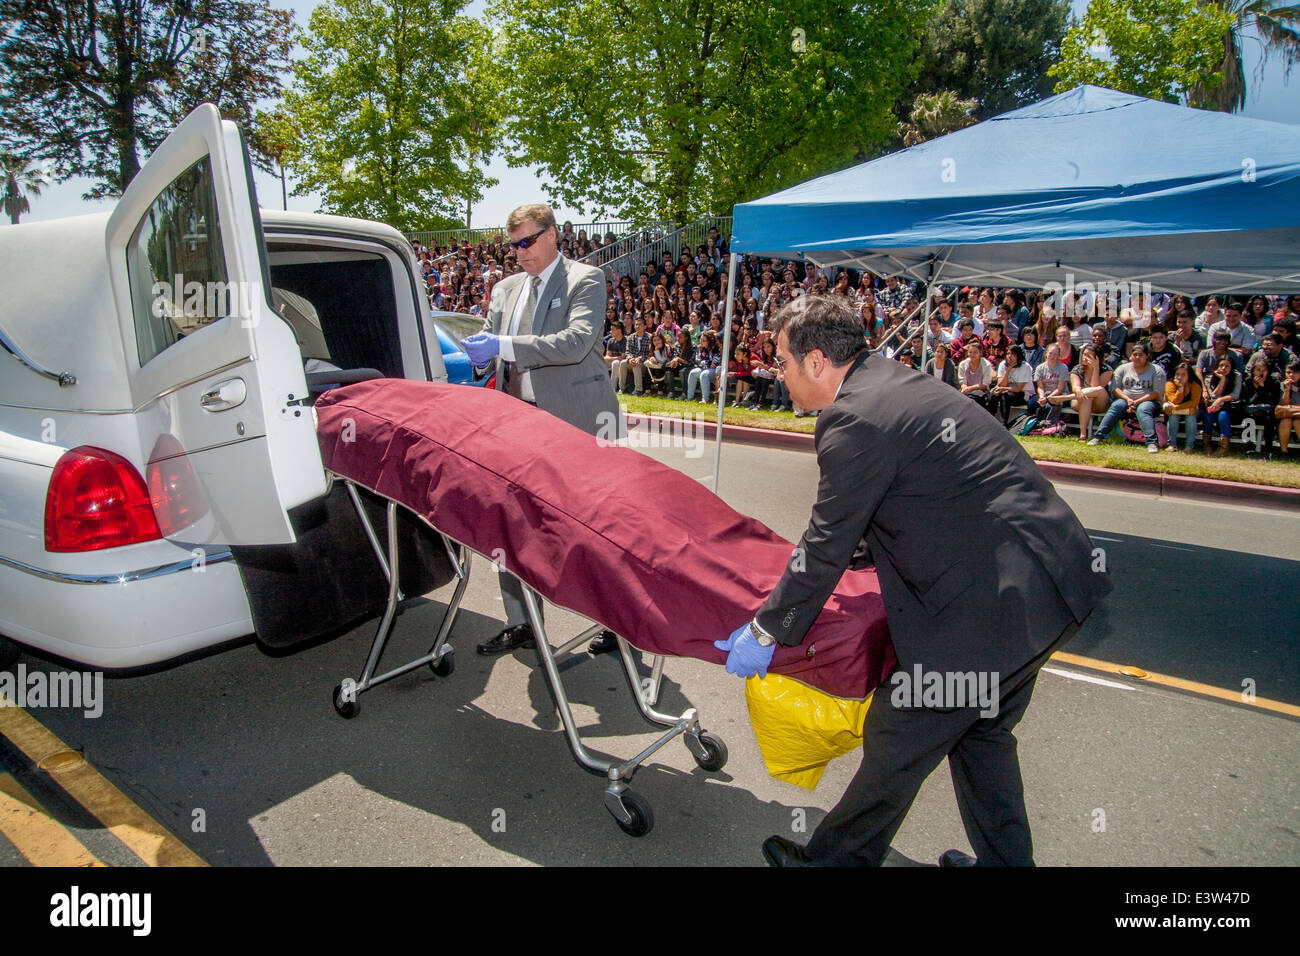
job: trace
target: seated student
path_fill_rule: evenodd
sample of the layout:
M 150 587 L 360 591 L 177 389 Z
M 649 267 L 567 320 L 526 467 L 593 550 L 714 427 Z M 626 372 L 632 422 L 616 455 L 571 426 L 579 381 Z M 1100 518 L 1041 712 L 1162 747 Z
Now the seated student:
M 1115 371 L 1112 382 L 1113 400 L 1089 445 L 1099 445 L 1127 412 L 1134 412 L 1142 430 L 1149 454 L 1159 450 L 1154 418 L 1159 411 L 1165 396 L 1166 381 L 1162 368 L 1151 363 L 1145 346 L 1138 342 L 1131 352 L 1130 361 L 1122 364 Z
M 973 338 L 966 348 L 966 357 L 957 365 L 958 390 L 979 404 L 992 414 L 996 414 L 996 406 L 990 406 L 988 399 L 993 379 L 993 370 L 991 364 L 982 356 L 982 345 L 979 340 Z
M 1275 416 L 1278 421 L 1278 432 L 1279 446 L 1283 454 L 1287 453 L 1293 427 L 1300 427 L 1295 424 L 1300 420 L 1300 358 L 1292 360 L 1287 367 L 1285 377 L 1281 385 L 1279 401 L 1275 409 Z
M 1149 337 L 1143 341 L 1148 348 L 1151 362 L 1159 366 L 1164 371 L 1167 381 L 1171 380 L 1173 371 L 1177 366 L 1186 360 L 1180 351 L 1169 342 L 1167 331 L 1160 325 L 1153 325 L 1150 329 Z
M 985 329 L 983 320 L 975 314 L 975 309 L 974 304 L 968 301 L 962 301 L 958 307 L 958 316 L 956 324 L 959 328 L 964 321 L 968 319 L 972 320 L 974 331 L 974 335 L 983 337 Z
M 1199 356 L 1207 347 L 1207 341 L 1204 335 L 1194 327 L 1195 313 L 1189 309 L 1185 309 L 1175 314 L 1173 330 L 1168 340 L 1170 345 L 1179 350 L 1186 359 L 1196 363 Z
M 926 335 L 926 341 L 927 349 L 932 351 L 936 343 L 942 343 L 947 344 L 952 342 L 953 334 L 943 327 L 941 321 L 937 315 L 932 315 L 928 321 L 928 331 Z
M 1079 363 L 1080 355 L 1080 349 L 1071 343 L 1069 329 L 1063 326 L 1058 326 L 1055 332 L 1055 342 L 1058 346 L 1060 359 L 1068 368 L 1073 368 Z
M 779 370 L 775 358 L 775 341 L 769 336 L 759 339 L 750 355 L 750 371 L 753 381 L 753 391 L 747 407 L 755 409 L 760 408 L 767 395 L 768 391 L 775 382 Z M 773 411 L 776 403 L 774 398 Z
M 1285 373 L 1286 367 L 1295 356 L 1283 347 L 1281 336 L 1274 333 L 1268 333 L 1261 339 L 1259 351 L 1255 352 L 1247 363 L 1245 371 L 1248 377 L 1256 364 L 1265 364 L 1268 369 L 1268 373 L 1280 385 Z
M 1021 334 L 1021 344 L 1025 354 L 1025 364 L 1033 370 L 1045 360 L 1045 349 L 1039 342 L 1038 330 L 1034 325 L 1022 327 Z
M 1211 346 L 1200 353 L 1196 361 L 1196 371 L 1208 396 L 1207 377 L 1223 357 L 1229 358 L 1235 371 L 1241 373 L 1244 369 L 1244 363 L 1239 353 L 1230 348 L 1231 342 L 1230 334 L 1221 330 L 1213 335 L 1211 342 Z
M 665 364 L 666 378 L 665 387 L 670 398 L 684 398 L 689 370 L 694 367 L 694 348 L 690 332 L 684 328 L 679 330 L 676 341 L 670 352 L 668 360 Z
M 1295 319 L 1286 317 L 1275 320 L 1272 332 L 1280 338 L 1282 347 L 1288 351 L 1294 356 L 1300 357 L 1300 339 L 1297 335 L 1297 323 Z
M 712 386 L 717 383 L 718 375 L 722 362 L 719 340 L 715 332 L 710 329 L 703 334 L 695 354 L 695 365 L 688 374 L 685 399 L 692 400 L 696 385 L 701 388 L 701 403 L 710 404 L 709 397 Z
M 611 328 L 611 334 L 604 340 L 605 350 L 604 358 L 616 390 L 622 392 L 627 376 L 626 357 L 627 345 L 623 327 L 621 323 L 615 323 Z
M 941 341 L 935 345 L 933 358 L 926 362 L 923 370 L 925 374 L 932 375 L 954 388 L 958 388 L 956 365 L 949 357 L 950 352 L 948 344 Z
M 976 332 L 974 321 L 969 318 L 963 318 L 958 322 L 959 334 L 949 342 L 949 358 L 953 361 L 959 363 L 966 357 L 966 351 L 971 342 L 979 342 L 981 346 L 981 355 L 983 344 Z
M 994 319 L 987 324 L 985 333 L 982 338 L 983 352 L 984 357 L 996 368 L 1005 359 L 1010 342 L 1004 332 L 1004 327 L 1000 320 Z
M 1123 362 L 1123 354 L 1112 345 L 1107 336 L 1105 328 L 1102 322 L 1092 326 L 1091 337 L 1091 342 L 1096 348 L 1101 359 L 1107 364 L 1116 367 Z
M 1257 347 L 1258 342 L 1252 327 L 1243 321 L 1244 303 L 1233 299 L 1224 310 L 1223 319 L 1208 325 L 1207 332 L 1211 339 L 1220 331 L 1227 332 L 1230 337 L 1230 347 L 1241 355 L 1244 361 Z M 1242 371 L 1239 365 L 1237 371 Z
M 1064 403 L 1074 397 L 1070 389 L 1070 371 L 1068 366 L 1060 360 L 1060 349 L 1059 344 L 1053 343 L 1047 347 L 1045 360 L 1035 368 L 1034 376 L 1039 427 L 1053 427 L 1059 424 Z
M 1012 407 L 1026 405 L 1034 400 L 1034 391 L 1032 371 L 1025 362 L 1023 348 L 1018 345 L 1011 345 L 1007 351 L 1006 358 L 1000 362 L 996 375 L 996 381 L 990 392 L 990 402 L 996 401 L 999 414 L 1004 427 L 1009 426 Z
M 1072 401 L 1079 417 L 1079 441 L 1084 442 L 1088 441 L 1092 414 L 1104 406 L 1108 408 L 1110 399 L 1109 386 L 1114 371 L 1101 360 L 1095 347 L 1090 343 L 1081 348 L 1078 364 L 1070 370 Z
M 1204 386 L 1203 392 L 1205 405 L 1202 415 L 1205 450 L 1210 453 L 1213 429 L 1218 428 L 1219 446 L 1213 453 L 1216 458 L 1227 454 L 1231 438 L 1231 411 L 1233 404 L 1239 400 L 1241 387 L 1241 376 L 1234 367 L 1231 352 L 1220 355 L 1212 370 L 1203 380 Z
M 747 397 L 753 385 L 753 378 L 750 372 L 750 349 L 748 344 L 742 341 L 735 344 L 732 357 L 728 364 L 727 379 L 734 384 L 734 395 L 730 404 L 734 407 L 741 405 L 742 398 Z
M 1169 442 L 1164 451 L 1177 452 L 1179 427 L 1186 431 L 1184 451 L 1191 454 L 1194 447 L 1201 402 L 1202 391 L 1200 383 L 1193 373 L 1192 364 L 1183 360 L 1174 368 L 1173 373 L 1167 378 L 1163 408 L 1166 418 Z
M 1271 456 L 1273 438 L 1277 422 L 1275 411 L 1281 396 L 1280 384 L 1269 374 L 1268 366 L 1264 361 L 1252 365 L 1244 377 L 1239 399 L 1232 407 L 1232 419 L 1239 424 L 1250 418 L 1262 434 L 1262 442 L 1255 447 L 1249 447 L 1246 452 L 1247 456 L 1263 455 Z M 1257 442 L 1260 435 L 1257 431 Z
M 649 391 L 663 395 L 666 395 L 667 364 L 671 356 L 671 347 L 667 344 L 667 340 L 662 332 L 656 331 L 652 336 L 651 356 L 645 361 L 645 370 L 649 378 Z

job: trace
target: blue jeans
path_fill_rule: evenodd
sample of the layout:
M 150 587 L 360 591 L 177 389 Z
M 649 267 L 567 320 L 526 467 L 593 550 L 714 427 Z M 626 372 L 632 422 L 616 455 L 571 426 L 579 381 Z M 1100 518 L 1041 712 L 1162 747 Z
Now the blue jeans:
M 1194 447 L 1197 430 L 1196 413 L 1169 414 L 1166 418 L 1170 445 L 1176 447 L 1178 442 L 1178 434 L 1181 426 L 1186 430 L 1184 445 L 1185 450 L 1191 451 Z
M 717 369 L 701 369 L 697 367 L 690 371 L 687 379 L 686 392 L 686 400 L 692 400 L 697 383 L 701 390 L 701 397 L 704 402 L 708 402 L 712 386 L 717 376 Z
M 1135 413 L 1147 444 L 1157 444 L 1154 417 L 1159 408 L 1156 402 L 1150 400 L 1139 403 Z M 1128 410 L 1128 402 L 1123 399 L 1115 399 L 1111 404 L 1095 434 L 1096 438 L 1105 439 L 1111 430 Z
M 791 404 L 791 399 L 788 389 L 780 379 L 773 380 L 773 406 L 782 404 L 787 405 Z
M 1220 437 L 1231 437 L 1231 417 L 1228 409 L 1222 409 L 1215 413 L 1210 413 L 1207 408 L 1200 411 L 1200 418 L 1203 430 L 1207 440 L 1213 437 L 1213 426 L 1217 420 L 1218 428 Z

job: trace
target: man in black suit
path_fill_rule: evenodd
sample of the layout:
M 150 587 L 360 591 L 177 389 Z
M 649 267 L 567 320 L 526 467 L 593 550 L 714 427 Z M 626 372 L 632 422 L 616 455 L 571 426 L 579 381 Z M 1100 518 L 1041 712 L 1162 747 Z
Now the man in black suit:
M 821 482 L 809 525 L 789 567 L 752 622 L 717 644 L 729 652 L 727 669 L 743 677 L 765 674 L 776 644 L 800 645 L 846 568 L 875 564 L 899 666 L 873 696 L 864 727 L 863 764 L 845 794 L 818 827 L 806 848 L 777 835 L 764 842 L 764 855 L 772 865 L 879 865 L 924 779 L 947 756 L 966 833 L 982 865 L 1032 865 L 1032 847 L 1013 729 L 1026 709 L 1039 666 L 1071 636 L 1112 587 L 1103 563 L 1077 518 L 1014 439 L 993 418 L 942 382 L 863 349 L 860 320 L 835 296 L 794 300 L 773 318 L 778 363 L 796 404 L 820 411 L 815 436 Z M 940 863 L 958 866 L 974 862 L 968 855 L 948 850 Z

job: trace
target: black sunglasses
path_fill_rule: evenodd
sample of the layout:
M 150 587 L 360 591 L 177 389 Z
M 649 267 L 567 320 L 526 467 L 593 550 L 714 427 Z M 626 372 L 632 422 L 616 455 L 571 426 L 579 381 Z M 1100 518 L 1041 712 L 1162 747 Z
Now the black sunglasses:
M 530 248 L 539 238 L 549 231 L 549 227 L 540 230 L 533 234 L 517 240 L 511 240 L 507 243 L 517 250 Z

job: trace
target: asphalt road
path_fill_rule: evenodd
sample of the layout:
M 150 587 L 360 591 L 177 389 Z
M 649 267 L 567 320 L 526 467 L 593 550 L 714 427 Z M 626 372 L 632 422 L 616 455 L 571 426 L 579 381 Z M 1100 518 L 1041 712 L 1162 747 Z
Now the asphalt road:
M 36 711 L 39 719 L 210 864 L 759 865 L 759 843 L 772 832 L 804 839 L 841 792 L 860 760 L 855 753 L 835 762 L 812 793 L 767 776 L 746 716 L 741 682 L 714 665 L 670 659 L 660 709 L 673 713 L 695 705 L 705 727 L 726 739 L 731 759 L 722 773 L 701 772 L 679 740 L 654 755 L 632 783 L 654 806 L 656 829 L 642 840 L 623 835 L 603 808 L 601 779 L 581 771 L 570 757 L 532 651 L 481 659 L 472 648 L 498 630 L 502 604 L 489 563 L 477 558 L 452 640 L 458 651 L 456 673 L 443 680 L 422 668 L 362 697 L 359 717 L 345 722 L 331 709 L 331 688 L 362 665 L 374 626 L 293 655 L 272 658 L 252 643 L 156 673 L 106 681 L 104 716 L 94 720 L 62 709 Z M 1054 663 L 1044 671 L 1018 733 L 1037 858 L 1042 865 L 1300 864 L 1300 720 L 1144 682 Z M 1061 486 L 1064 495 L 1106 555 L 1118 587 L 1106 608 L 1095 614 L 1067 651 L 1237 691 L 1250 679 L 1258 697 L 1300 704 L 1300 663 L 1295 652 L 1300 608 L 1300 523 L 1278 512 Z M 730 445 L 724 447 L 722 497 L 793 541 L 799 538 L 815 493 L 816 463 L 810 454 Z M 579 656 L 564 671 L 579 723 L 593 748 L 626 758 L 655 738 L 636 715 L 616 659 Z M 925 786 L 894 843 L 896 864 L 931 863 L 948 847 L 968 849 L 945 766 Z M 131 862 L 107 835 L 0 742 L 0 764 L 24 778 L 48 810 L 109 862 Z M 422 654 L 439 619 L 450 587 L 402 614 L 386 661 Z M 698 458 L 679 448 L 646 451 L 706 481 L 713 468 L 711 448 Z M 547 609 L 554 644 L 586 625 L 568 612 Z M 21 857 L 0 838 L 0 864 L 21 864 Z

